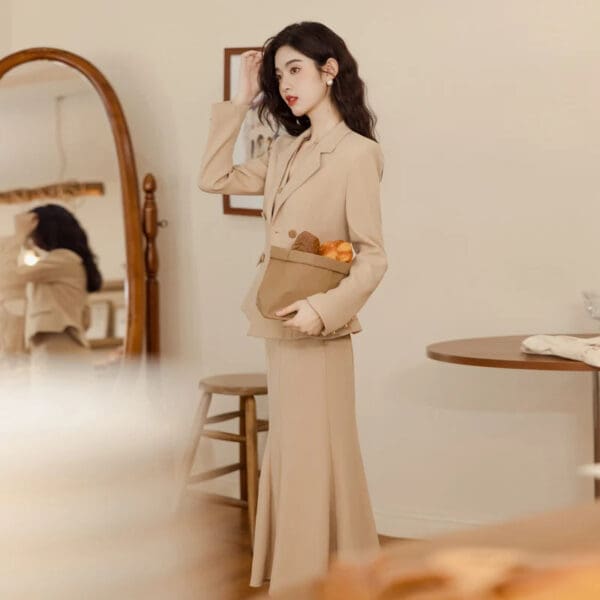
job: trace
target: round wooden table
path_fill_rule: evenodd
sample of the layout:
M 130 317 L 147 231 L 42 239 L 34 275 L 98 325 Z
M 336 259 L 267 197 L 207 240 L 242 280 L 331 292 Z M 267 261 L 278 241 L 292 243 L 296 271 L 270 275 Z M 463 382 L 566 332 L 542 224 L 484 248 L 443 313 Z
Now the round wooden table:
M 505 336 L 463 339 L 440 342 L 427 346 L 427 356 L 432 359 L 453 364 L 499 368 L 556 371 L 578 371 L 591 373 L 592 383 L 594 454 L 594 461 L 600 464 L 600 386 L 599 369 L 585 363 L 554 356 L 526 354 L 520 350 L 521 342 L 530 335 Z M 595 480 L 595 499 L 600 498 L 600 480 Z M 580 337 L 593 337 L 597 334 L 562 334 Z

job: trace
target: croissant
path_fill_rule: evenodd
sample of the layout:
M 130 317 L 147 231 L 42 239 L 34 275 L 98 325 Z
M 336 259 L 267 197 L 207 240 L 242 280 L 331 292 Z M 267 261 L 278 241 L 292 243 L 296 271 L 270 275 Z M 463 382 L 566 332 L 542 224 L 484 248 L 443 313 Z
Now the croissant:
M 319 254 L 342 262 L 350 263 L 353 258 L 352 243 L 341 240 L 337 240 L 335 241 L 325 242 L 320 245 Z

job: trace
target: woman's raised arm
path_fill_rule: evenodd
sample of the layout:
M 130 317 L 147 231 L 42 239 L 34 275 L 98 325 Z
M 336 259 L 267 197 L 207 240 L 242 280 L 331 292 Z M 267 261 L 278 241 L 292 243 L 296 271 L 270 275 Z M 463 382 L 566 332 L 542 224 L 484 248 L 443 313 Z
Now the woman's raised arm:
M 233 149 L 243 121 L 249 108 L 248 104 L 237 104 L 231 101 L 215 102 L 211 107 L 211 120 L 206 148 L 202 159 L 198 181 L 198 185 L 202 191 L 212 193 L 250 195 L 259 195 L 264 193 L 264 185 L 269 160 L 275 141 L 271 144 L 267 152 L 242 164 L 233 165 Z
M 262 51 L 250 50 L 241 54 L 241 65 L 239 75 L 238 90 L 233 100 L 215 103 L 211 106 L 211 120 L 207 145 L 201 165 L 198 181 L 199 188 L 209 193 L 259 195 L 264 193 L 264 185 L 271 148 L 264 154 L 239 165 L 233 165 L 233 149 L 243 121 L 251 103 L 260 91 L 259 74 L 262 61 Z

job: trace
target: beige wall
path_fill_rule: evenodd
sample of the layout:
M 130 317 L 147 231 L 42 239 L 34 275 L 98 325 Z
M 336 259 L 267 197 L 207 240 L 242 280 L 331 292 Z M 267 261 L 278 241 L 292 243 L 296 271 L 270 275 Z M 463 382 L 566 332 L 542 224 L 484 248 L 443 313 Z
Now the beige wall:
M 10 85 L 11 76 L 26 76 L 31 63 L 11 71 L 0 83 L 0 139 L 8 142 L 0 144 L 0 189 L 4 190 L 47 185 L 61 180 L 98 181 L 104 183 L 104 194 L 74 200 L 51 200 L 73 212 L 87 233 L 90 246 L 97 259 L 104 280 L 123 280 L 125 275 L 125 252 L 122 208 L 118 162 L 110 126 L 100 99 L 95 91 L 87 82 L 60 81 L 54 84 Z M 14 231 L 13 218 L 15 214 L 49 202 L 43 200 L 25 204 L 0 205 L 0 235 L 9 235 Z M 64 162 L 61 166 L 61 149 Z
M 10 0 L 0 0 L 0 52 L 3 54 L 9 52 L 11 45 L 11 4 Z
M 91 59 L 115 85 L 129 119 L 140 173 L 151 170 L 158 176 L 160 215 L 171 223 L 161 234 L 162 331 L 166 354 L 191 363 L 190 405 L 196 376 L 220 371 L 261 369 L 264 365 L 262 342 L 244 337 L 245 325 L 239 306 L 262 242 L 261 220 L 222 215 L 220 198 L 199 192 L 194 181 L 207 130 L 209 105 L 222 97 L 222 47 L 259 44 L 292 20 L 318 19 L 341 33 L 356 56 L 379 119 L 379 131 L 386 159 L 382 201 L 390 268 L 381 287 L 362 314 L 364 331 L 355 338 L 360 433 L 379 529 L 391 535 L 418 536 L 590 499 L 592 486 L 575 475 L 576 466 L 591 459 L 590 382 L 584 375 L 499 371 L 436 364 L 425 359 L 425 344 L 445 338 L 529 332 L 594 330 L 580 303 L 581 289 L 600 286 L 597 263 L 600 183 L 596 174 L 600 156 L 599 4 L 594 1 L 457 0 L 445 3 L 431 0 L 391 0 L 351 8 L 342 0 L 302 2 L 301 7 L 275 1 L 222 3 L 177 0 L 166 3 L 58 0 L 51 2 L 21 0 L 13 5 L 13 48 L 44 44 L 67 48 Z

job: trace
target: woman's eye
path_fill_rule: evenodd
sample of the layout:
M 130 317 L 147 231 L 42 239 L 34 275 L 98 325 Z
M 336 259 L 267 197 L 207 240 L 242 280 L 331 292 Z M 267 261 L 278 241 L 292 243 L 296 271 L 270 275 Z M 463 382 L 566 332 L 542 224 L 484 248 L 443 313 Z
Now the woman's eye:
M 294 74 L 296 72 L 300 70 L 300 67 L 293 67 L 290 69 L 290 73 Z M 278 83 L 281 79 L 281 77 L 280 75 L 276 75 L 276 81 L 278 81 Z

